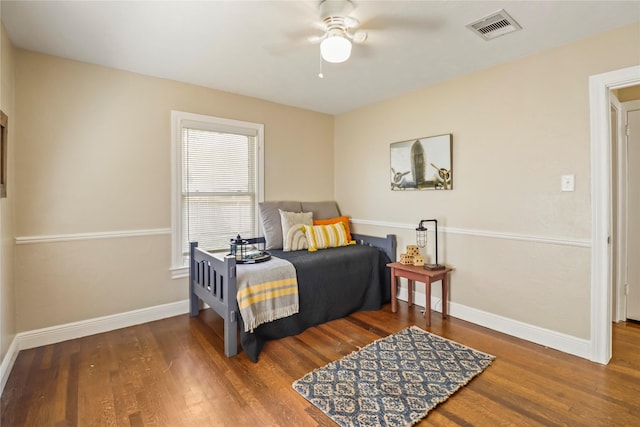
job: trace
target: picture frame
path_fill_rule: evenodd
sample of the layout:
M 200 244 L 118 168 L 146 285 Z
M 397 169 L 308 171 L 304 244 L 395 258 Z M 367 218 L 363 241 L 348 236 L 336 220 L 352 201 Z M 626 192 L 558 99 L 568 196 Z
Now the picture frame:
M 452 134 L 445 134 L 402 141 L 390 144 L 390 186 L 392 191 L 421 190 L 453 190 L 452 151 Z
M 7 153 L 8 137 L 8 116 L 4 112 L 0 110 L 0 198 L 4 198 L 7 197 L 7 159 L 8 151 Z

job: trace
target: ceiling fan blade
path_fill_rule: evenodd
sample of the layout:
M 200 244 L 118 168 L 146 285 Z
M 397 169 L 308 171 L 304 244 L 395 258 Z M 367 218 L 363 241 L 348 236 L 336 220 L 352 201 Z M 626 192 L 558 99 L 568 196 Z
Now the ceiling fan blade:
M 326 31 L 326 25 L 324 22 L 320 21 L 316 21 L 310 26 L 314 29 L 316 29 L 320 31 Z
M 375 55 L 376 47 L 372 45 L 363 44 L 359 44 L 354 46 L 352 50 L 351 57 L 354 58 L 368 58 Z
M 322 37 L 320 36 L 309 36 L 310 32 L 307 30 L 295 30 L 283 34 L 279 40 L 274 42 L 269 45 L 265 46 L 265 49 L 272 54 L 278 56 L 288 54 L 301 49 L 309 45 L 309 39 L 316 37 Z
M 264 46 L 265 49 L 271 54 L 275 56 L 287 55 L 298 51 L 309 45 L 305 40 L 294 42 L 295 41 L 286 42 Z
M 366 31 L 357 31 L 350 35 L 350 37 L 354 43 L 363 43 L 367 40 L 368 34 Z
M 430 32 L 439 29 L 442 25 L 441 21 L 425 17 L 391 16 L 376 16 L 364 21 L 360 26 L 363 30 L 378 30 L 409 31 L 422 30 L 426 32 Z
M 307 37 L 307 41 L 313 44 L 318 44 L 323 40 L 326 38 L 326 34 L 319 36 L 311 36 Z

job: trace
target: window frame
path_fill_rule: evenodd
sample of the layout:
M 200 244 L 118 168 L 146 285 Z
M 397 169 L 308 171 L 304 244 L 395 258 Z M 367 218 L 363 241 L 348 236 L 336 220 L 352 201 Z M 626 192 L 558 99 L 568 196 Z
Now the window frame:
M 254 157 L 255 161 L 256 201 L 254 208 L 254 229 L 257 237 L 262 234 L 259 224 L 259 212 L 258 203 L 264 201 L 264 125 L 262 124 L 193 113 L 171 110 L 171 119 L 172 203 L 171 235 L 172 239 L 171 267 L 170 271 L 174 279 L 188 276 L 188 265 L 183 265 L 182 242 L 182 211 L 183 207 L 182 188 L 182 127 L 188 127 L 189 122 L 199 128 L 218 132 L 247 134 L 248 133 L 255 133 L 256 142 L 255 146 L 256 152 Z

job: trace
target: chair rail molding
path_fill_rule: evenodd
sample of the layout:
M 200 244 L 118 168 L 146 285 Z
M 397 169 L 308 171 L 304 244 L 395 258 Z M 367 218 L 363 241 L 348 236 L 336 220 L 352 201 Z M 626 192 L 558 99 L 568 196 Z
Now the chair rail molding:
M 448 227 L 439 226 L 437 230 L 441 233 L 474 236 L 488 238 L 511 240 L 568 246 L 590 248 L 591 244 L 591 239 L 580 239 L 565 237 L 563 238 L 557 237 L 529 235 L 485 230 Z M 415 224 L 388 222 L 371 220 L 355 219 L 349 220 L 354 224 L 400 229 L 415 230 L 416 226 Z
M 16 245 L 44 243 L 61 242 L 84 240 L 106 239 L 115 238 L 125 238 L 147 236 L 170 235 L 172 231 L 168 228 L 162 228 L 158 229 L 148 229 L 132 230 L 114 231 L 64 234 L 35 236 L 15 237 Z

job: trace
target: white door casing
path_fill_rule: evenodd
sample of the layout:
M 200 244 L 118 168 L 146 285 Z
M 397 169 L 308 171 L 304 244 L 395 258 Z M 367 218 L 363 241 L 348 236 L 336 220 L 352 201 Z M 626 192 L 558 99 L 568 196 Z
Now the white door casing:
M 626 177 L 626 140 L 624 136 L 624 122 L 622 106 L 612 91 L 611 96 L 611 136 L 612 158 L 612 243 L 611 251 L 612 255 L 611 261 L 612 269 L 612 294 L 613 302 L 612 311 L 613 321 L 617 322 L 626 320 L 626 292 L 625 288 L 626 280 Z
M 634 101 L 623 104 L 623 109 L 626 122 L 627 160 L 627 238 L 626 245 L 627 265 L 627 278 L 626 318 L 640 321 L 640 264 L 636 261 L 640 259 L 640 193 L 638 183 L 640 179 L 640 101 Z
M 592 228 L 591 233 L 591 314 L 590 318 L 591 334 L 590 338 L 591 350 L 590 360 L 607 365 L 611 357 L 612 286 L 611 277 L 610 247 L 608 243 L 611 231 L 611 164 L 610 123 L 610 91 L 616 89 L 640 84 L 640 65 L 595 75 L 589 77 L 590 101 L 591 143 L 590 155 L 591 163 Z

